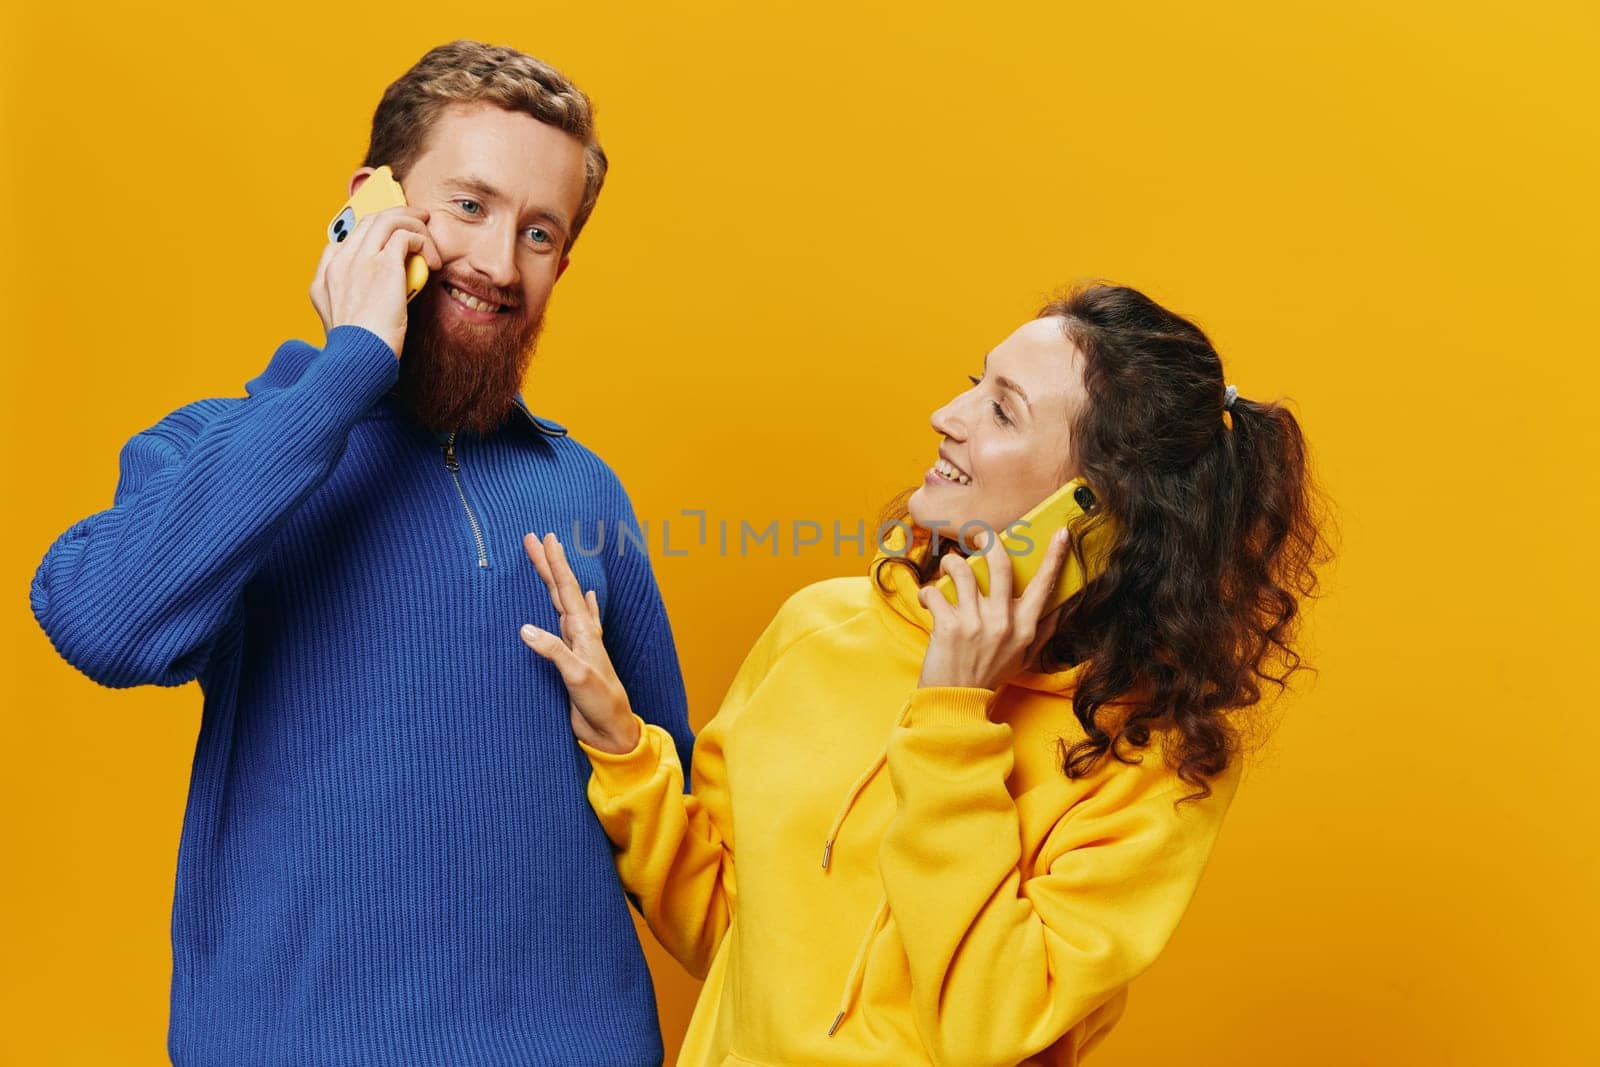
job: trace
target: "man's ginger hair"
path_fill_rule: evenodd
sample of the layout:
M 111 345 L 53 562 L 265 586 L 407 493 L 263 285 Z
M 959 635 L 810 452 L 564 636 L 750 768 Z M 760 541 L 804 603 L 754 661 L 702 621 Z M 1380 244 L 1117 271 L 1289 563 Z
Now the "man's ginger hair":
M 403 179 L 414 162 L 424 153 L 438 116 L 451 105 L 485 103 L 529 115 L 582 141 L 585 154 L 585 179 L 583 195 L 563 252 L 571 248 L 593 209 L 607 173 L 607 158 L 595 134 L 594 109 L 588 97 L 556 69 L 540 60 L 509 47 L 488 45 L 472 40 L 459 40 L 430 49 L 414 66 L 387 88 L 374 114 L 364 166 L 389 165 L 398 181 Z

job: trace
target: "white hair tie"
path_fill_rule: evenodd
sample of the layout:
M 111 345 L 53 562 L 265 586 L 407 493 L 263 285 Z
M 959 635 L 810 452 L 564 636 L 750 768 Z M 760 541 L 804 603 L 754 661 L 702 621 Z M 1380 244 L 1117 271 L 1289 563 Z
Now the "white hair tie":
M 1237 386 L 1228 383 L 1225 388 L 1224 398 L 1222 406 L 1224 410 L 1230 410 L 1239 393 Z

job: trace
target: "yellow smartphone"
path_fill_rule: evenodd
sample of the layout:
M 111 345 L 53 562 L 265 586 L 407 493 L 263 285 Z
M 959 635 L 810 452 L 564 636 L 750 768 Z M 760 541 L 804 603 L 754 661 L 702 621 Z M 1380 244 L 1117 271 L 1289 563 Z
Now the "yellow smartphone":
M 1013 595 L 1020 595 L 1036 574 L 1052 536 L 1063 526 L 1069 526 L 1080 553 L 1075 553 L 1071 544 L 1056 586 L 1041 614 L 1054 610 L 1082 588 L 1088 580 L 1103 571 L 1115 530 L 1111 521 L 1080 522 L 1095 505 L 1093 493 L 1082 479 L 1072 479 L 1000 533 L 1001 546 L 1011 558 L 1013 574 Z M 969 557 L 980 593 L 988 594 L 988 561 L 982 554 Z M 944 574 L 936 586 L 952 605 L 959 601 L 954 579 Z
M 330 241 L 337 243 L 347 239 L 361 218 L 386 209 L 407 204 L 402 189 L 387 164 L 377 168 L 359 187 L 329 224 L 327 234 Z M 420 254 L 411 254 L 406 262 L 407 302 L 416 296 L 426 283 L 429 273 L 426 262 Z

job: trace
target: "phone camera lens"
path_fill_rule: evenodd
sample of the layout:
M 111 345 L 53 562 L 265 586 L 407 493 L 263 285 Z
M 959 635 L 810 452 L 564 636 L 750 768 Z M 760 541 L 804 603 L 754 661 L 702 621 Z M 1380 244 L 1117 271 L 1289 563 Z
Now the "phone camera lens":
M 353 210 L 347 207 L 333 220 L 329 227 L 329 236 L 332 241 L 339 243 L 346 239 L 351 232 L 354 221 L 354 215 Z
M 1096 499 L 1092 491 L 1086 486 L 1079 486 L 1074 493 L 1074 500 L 1076 504 L 1086 512 L 1092 509 L 1096 503 Z

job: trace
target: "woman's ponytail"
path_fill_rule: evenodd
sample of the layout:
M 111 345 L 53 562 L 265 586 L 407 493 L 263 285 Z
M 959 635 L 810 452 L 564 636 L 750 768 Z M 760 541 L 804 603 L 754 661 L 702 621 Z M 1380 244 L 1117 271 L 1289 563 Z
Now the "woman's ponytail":
M 1245 628 L 1246 654 L 1240 658 L 1237 691 L 1245 705 L 1260 700 L 1259 681 L 1269 681 L 1281 688 L 1294 671 L 1302 668 L 1302 658 L 1293 646 L 1301 600 L 1316 595 L 1316 566 L 1326 554 L 1309 470 L 1305 440 L 1297 420 L 1284 404 L 1255 402 L 1239 396 L 1229 408 L 1225 440 L 1233 460 L 1235 491 L 1226 495 L 1234 513 L 1224 520 L 1237 532 L 1231 558 L 1224 561 L 1222 593 L 1238 616 L 1255 616 Z

